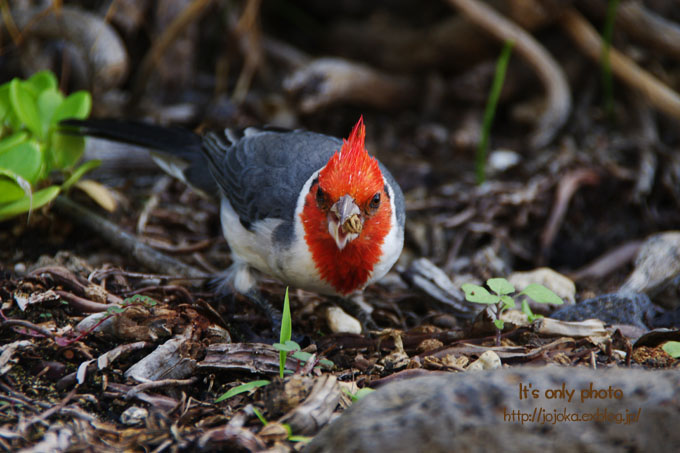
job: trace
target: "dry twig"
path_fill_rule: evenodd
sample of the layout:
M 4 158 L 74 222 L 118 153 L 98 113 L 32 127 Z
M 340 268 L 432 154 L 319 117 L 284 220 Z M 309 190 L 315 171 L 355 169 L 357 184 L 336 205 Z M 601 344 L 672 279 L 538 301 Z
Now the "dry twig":
M 640 91 L 654 107 L 680 120 L 680 95 L 651 74 L 640 67 L 632 60 L 615 49 L 611 47 L 609 54 L 612 73 L 621 79 L 627 84 Z M 602 48 L 603 44 L 600 36 L 595 30 L 583 17 L 580 13 L 573 9 L 567 9 L 563 14 L 561 22 L 562 26 L 576 44 L 593 60 L 599 62 L 602 57 Z
M 571 111 L 571 94 L 566 78 L 561 68 L 548 52 L 531 35 L 511 21 L 499 14 L 492 8 L 481 2 L 474 0 L 449 0 L 450 3 L 462 11 L 466 17 L 491 34 L 502 41 L 514 41 L 517 52 L 526 59 L 529 64 L 534 67 L 545 88 L 546 94 L 546 106 L 530 139 L 530 145 L 534 148 L 539 148 L 548 144 L 566 121 Z

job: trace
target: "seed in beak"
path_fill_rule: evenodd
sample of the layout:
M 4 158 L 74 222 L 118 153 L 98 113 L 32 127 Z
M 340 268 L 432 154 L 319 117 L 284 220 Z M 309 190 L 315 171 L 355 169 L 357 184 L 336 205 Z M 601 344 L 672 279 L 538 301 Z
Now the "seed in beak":
M 360 218 L 358 214 L 352 214 L 342 225 L 342 229 L 345 234 L 359 234 L 362 229 L 362 223 Z

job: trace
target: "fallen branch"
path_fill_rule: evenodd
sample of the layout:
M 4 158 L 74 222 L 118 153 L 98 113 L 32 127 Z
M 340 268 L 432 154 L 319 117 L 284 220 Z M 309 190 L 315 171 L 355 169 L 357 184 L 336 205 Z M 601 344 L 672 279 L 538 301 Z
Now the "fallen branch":
M 546 106 L 538 121 L 536 128 L 530 139 L 530 146 L 535 149 L 547 145 L 555 136 L 557 132 L 565 123 L 571 111 L 571 96 L 569 86 L 562 70 L 558 64 L 546 50 L 526 31 L 485 4 L 474 0 L 449 0 L 450 3 L 462 11 L 468 19 L 502 41 L 514 41 L 516 50 L 535 70 L 545 88 L 546 94 Z
M 611 69 L 613 74 L 632 87 L 640 91 L 654 107 L 680 120 L 680 95 L 651 74 L 640 67 L 631 59 L 611 47 L 609 53 Z M 601 60 L 603 43 L 600 36 L 590 24 L 575 9 L 565 9 L 561 22 L 562 26 L 576 44 L 593 60 L 597 62 Z
M 133 235 L 123 230 L 116 225 L 91 211 L 83 206 L 63 196 L 55 198 L 54 208 L 57 212 L 82 225 L 96 232 L 116 249 L 123 253 L 128 253 L 141 264 L 148 268 L 160 273 L 184 276 L 188 278 L 208 278 L 207 274 L 191 266 L 157 251 L 144 244 Z
M 22 37 L 26 38 L 35 36 L 44 39 L 64 40 L 72 43 L 78 51 L 83 60 L 88 71 L 89 83 L 98 93 L 116 87 L 122 83 L 128 71 L 129 63 L 124 44 L 113 27 L 98 16 L 75 7 L 61 6 L 56 10 L 52 7 L 43 10 L 32 8 L 28 9 L 16 8 L 11 11 L 12 18 L 21 32 Z

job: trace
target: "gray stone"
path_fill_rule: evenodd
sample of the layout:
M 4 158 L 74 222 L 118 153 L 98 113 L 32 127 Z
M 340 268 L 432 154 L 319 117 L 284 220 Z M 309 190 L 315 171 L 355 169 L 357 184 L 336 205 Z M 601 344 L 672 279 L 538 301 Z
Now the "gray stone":
M 380 452 L 490 452 L 525 451 L 546 452 L 680 451 L 680 373 L 676 371 L 648 371 L 628 369 L 594 370 L 585 368 L 525 367 L 476 373 L 429 376 L 390 383 L 356 403 L 317 435 L 305 450 L 310 453 L 325 452 L 345 453 Z M 551 421 L 565 414 L 592 417 L 591 421 Z M 573 391 L 571 400 L 559 398 L 559 390 Z M 593 388 L 600 398 L 586 398 Z
M 626 324 L 635 326 L 646 330 L 654 316 L 659 312 L 659 308 L 652 304 L 648 296 L 642 293 L 613 293 L 599 296 L 574 305 L 565 306 L 553 312 L 549 317 L 565 321 L 581 321 L 594 318 L 609 324 Z

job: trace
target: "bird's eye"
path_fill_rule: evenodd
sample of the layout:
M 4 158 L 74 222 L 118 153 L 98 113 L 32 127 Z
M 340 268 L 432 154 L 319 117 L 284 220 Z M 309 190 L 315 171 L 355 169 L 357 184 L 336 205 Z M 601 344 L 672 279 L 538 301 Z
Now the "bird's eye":
M 320 188 L 322 187 L 318 187 L 316 193 L 316 202 L 320 209 L 324 209 L 328 207 L 328 199 L 327 194 Z
M 381 195 L 379 191 L 372 198 L 368 205 L 367 214 L 372 214 L 376 212 L 380 206 L 381 199 Z

